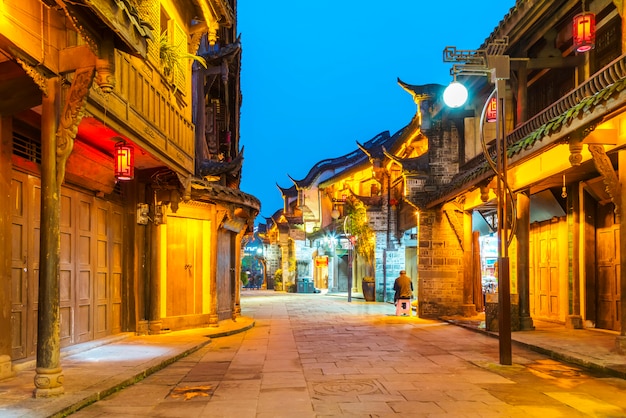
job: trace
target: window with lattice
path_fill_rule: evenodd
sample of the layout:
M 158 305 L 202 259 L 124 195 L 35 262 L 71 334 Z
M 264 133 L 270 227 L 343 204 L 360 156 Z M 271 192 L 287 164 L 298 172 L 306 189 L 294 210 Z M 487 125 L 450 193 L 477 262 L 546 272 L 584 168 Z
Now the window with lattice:
M 145 1 L 137 2 L 137 8 L 142 19 L 150 24 L 153 29 L 154 40 L 147 39 L 147 58 L 154 66 L 158 68 L 160 63 L 159 52 L 160 45 L 159 44 L 159 37 L 161 33 L 161 26 L 160 22 L 161 18 L 161 9 L 160 2 L 155 0 L 147 0 Z
M 178 59 L 172 69 L 172 80 L 175 87 L 180 91 L 184 93 L 186 92 L 187 78 L 187 73 L 186 69 L 189 62 L 186 58 L 189 54 L 188 51 L 188 38 L 186 33 L 180 25 L 173 20 L 168 20 L 168 32 L 170 43 L 177 53 Z

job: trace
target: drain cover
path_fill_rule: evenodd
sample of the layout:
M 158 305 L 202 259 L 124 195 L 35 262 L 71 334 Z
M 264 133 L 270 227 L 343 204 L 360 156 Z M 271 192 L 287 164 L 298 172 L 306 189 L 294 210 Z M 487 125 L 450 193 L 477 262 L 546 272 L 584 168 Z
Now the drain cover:
M 322 395 L 358 395 L 380 393 L 382 392 L 375 382 L 370 380 L 339 380 L 337 381 L 332 381 L 315 384 L 313 388 L 316 393 Z

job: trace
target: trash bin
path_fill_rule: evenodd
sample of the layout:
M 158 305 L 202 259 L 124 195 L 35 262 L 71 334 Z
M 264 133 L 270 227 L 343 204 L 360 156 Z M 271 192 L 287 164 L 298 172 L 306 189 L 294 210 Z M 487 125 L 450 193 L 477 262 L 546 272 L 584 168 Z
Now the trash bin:
M 305 278 L 298 278 L 296 282 L 297 288 L 297 293 L 312 293 L 314 292 L 313 283 L 311 278 L 303 277 Z

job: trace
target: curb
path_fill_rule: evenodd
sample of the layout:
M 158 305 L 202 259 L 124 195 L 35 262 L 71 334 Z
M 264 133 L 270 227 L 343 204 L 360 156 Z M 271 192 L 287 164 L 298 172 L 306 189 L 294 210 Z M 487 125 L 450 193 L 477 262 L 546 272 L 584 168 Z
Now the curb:
M 622 371 L 574 356 L 562 353 L 533 344 L 516 340 L 512 338 L 511 342 L 519 346 L 545 355 L 553 359 L 563 361 L 578 366 L 582 367 L 591 371 L 600 372 L 617 378 L 626 379 L 626 372 Z M 451 320 L 441 319 L 444 321 L 453 325 L 457 326 L 476 332 L 484 334 L 496 339 L 500 338 L 498 333 L 485 330 Z
M 86 396 L 50 415 L 51 418 L 58 418 L 65 417 L 79 410 L 107 397 L 116 392 L 134 384 L 144 379 L 150 375 L 195 352 L 211 343 L 211 339 L 232 335 L 249 330 L 256 325 L 252 319 L 250 323 L 241 327 L 213 333 L 210 332 L 206 334 L 207 340 L 201 342 L 171 357 L 162 360 L 156 364 L 152 365 L 141 371 L 133 375 L 102 389 L 97 389 L 96 392 Z M 122 339 L 122 337 L 108 341 L 109 344 Z M 104 344 L 98 344 L 97 346 L 106 345 Z
M 158 363 L 132 376 L 110 386 L 85 397 L 55 413 L 49 416 L 52 418 L 64 417 L 69 415 L 120 390 L 142 380 L 148 376 L 187 356 L 205 346 L 209 344 L 212 340 L 208 339 L 172 357 L 165 359 Z

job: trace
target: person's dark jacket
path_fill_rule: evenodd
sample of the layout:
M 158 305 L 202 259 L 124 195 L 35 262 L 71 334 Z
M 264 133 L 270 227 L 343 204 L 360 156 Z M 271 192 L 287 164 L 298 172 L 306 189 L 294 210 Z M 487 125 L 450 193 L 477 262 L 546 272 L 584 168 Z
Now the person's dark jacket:
M 406 274 L 402 274 L 394 281 L 394 289 L 395 293 L 394 297 L 394 301 L 401 299 L 411 299 L 413 294 L 413 287 L 411 279 Z

